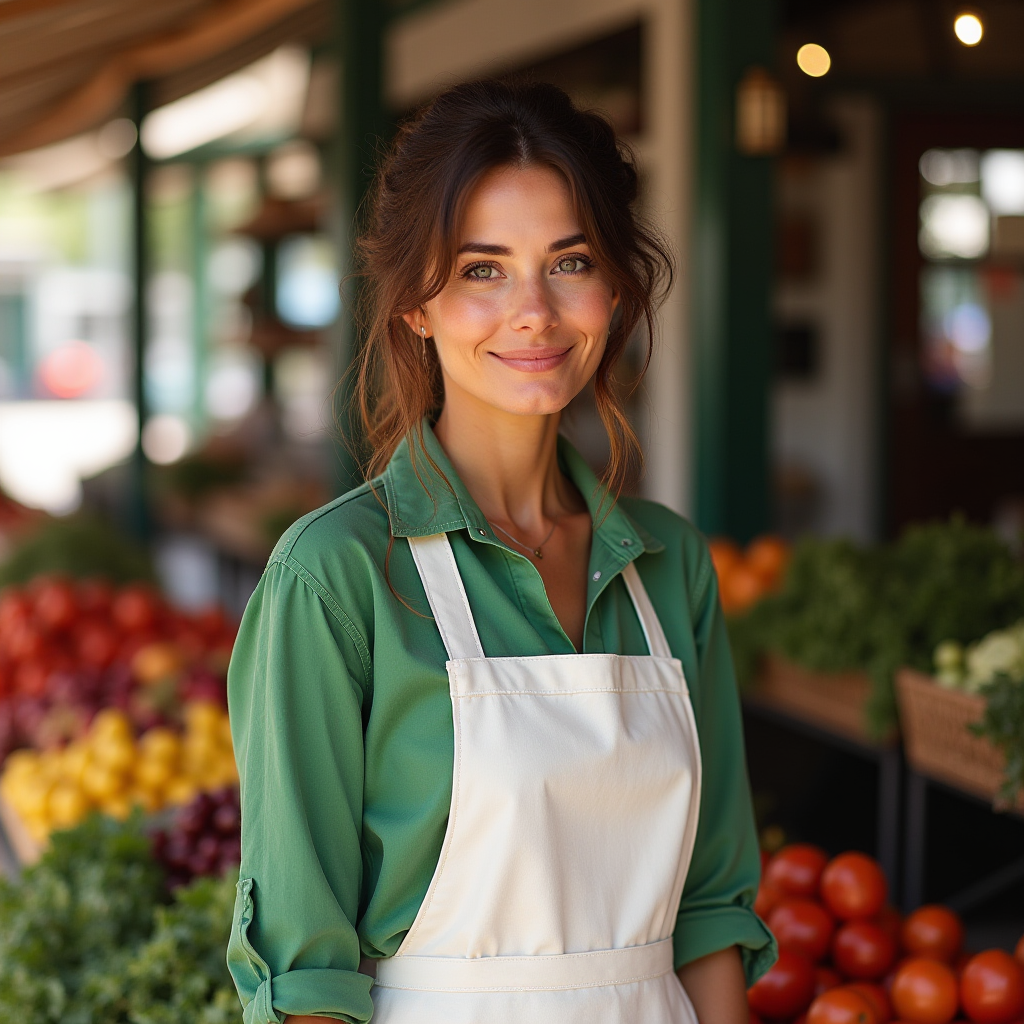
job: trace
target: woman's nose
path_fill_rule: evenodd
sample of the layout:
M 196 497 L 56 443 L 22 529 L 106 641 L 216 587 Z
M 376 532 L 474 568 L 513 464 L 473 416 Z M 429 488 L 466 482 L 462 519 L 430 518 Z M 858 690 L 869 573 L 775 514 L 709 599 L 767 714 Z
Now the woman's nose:
M 514 292 L 513 311 L 510 322 L 514 330 L 527 330 L 540 333 L 558 323 L 558 316 L 553 300 L 543 281 L 529 280 L 520 283 Z

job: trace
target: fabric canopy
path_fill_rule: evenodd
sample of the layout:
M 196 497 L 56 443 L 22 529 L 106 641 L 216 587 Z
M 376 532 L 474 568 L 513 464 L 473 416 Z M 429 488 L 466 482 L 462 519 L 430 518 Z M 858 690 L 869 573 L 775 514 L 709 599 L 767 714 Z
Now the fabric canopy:
M 0 156 L 34 149 L 95 128 L 120 111 L 134 82 L 148 81 L 152 86 L 149 96 L 152 106 L 170 102 L 241 68 L 288 41 L 315 43 L 329 39 L 333 11 L 330 0 L 47 0 L 0 0 Z

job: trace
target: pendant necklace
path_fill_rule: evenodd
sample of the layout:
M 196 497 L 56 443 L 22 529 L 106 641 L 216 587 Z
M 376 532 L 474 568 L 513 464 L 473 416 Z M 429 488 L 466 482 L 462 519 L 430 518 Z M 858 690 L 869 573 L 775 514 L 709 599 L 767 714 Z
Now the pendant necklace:
M 551 529 L 548 534 L 538 546 L 534 547 L 525 543 L 518 539 L 496 524 L 488 520 L 489 524 L 496 530 L 502 534 L 518 546 L 529 551 L 539 560 L 543 559 L 542 548 L 551 538 L 557 524 L 553 524 Z

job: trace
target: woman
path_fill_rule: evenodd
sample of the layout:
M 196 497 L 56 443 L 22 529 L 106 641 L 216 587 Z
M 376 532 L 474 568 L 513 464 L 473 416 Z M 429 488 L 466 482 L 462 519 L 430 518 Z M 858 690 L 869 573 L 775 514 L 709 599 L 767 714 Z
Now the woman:
M 295 524 L 280 541 L 246 613 L 228 677 L 234 740 L 242 779 L 243 860 L 228 960 L 250 1024 L 323 1018 L 395 1024 L 746 1024 L 745 987 L 774 957 L 771 938 L 751 909 L 759 865 L 744 765 L 735 683 L 710 558 L 695 529 L 660 505 L 617 496 L 638 450 L 612 376 L 629 336 L 647 322 L 668 264 L 663 247 L 634 218 L 637 174 L 604 119 L 578 110 L 555 87 L 486 82 L 453 88 L 402 129 L 378 180 L 362 252 L 368 339 L 356 388 L 372 452 L 371 481 Z M 591 379 L 612 450 L 603 484 L 558 433 L 561 412 Z

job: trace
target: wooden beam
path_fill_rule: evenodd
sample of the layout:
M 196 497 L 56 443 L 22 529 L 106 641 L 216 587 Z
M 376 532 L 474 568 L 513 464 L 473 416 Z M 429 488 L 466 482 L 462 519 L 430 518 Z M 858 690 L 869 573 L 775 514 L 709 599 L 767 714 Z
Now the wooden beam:
M 179 31 L 159 34 L 156 38 L 129 48 L 113 56 L 87 81 L 40 116 L 25 130 L 0 142 L 0 157 L 37 148 L 90 129 L 117 111 L 133 83 L 173 73 L 212 56 L 271 26 L 284 17 L 311 4 L 317 0 L 230 0 L 214 10 L 197 17 Z

